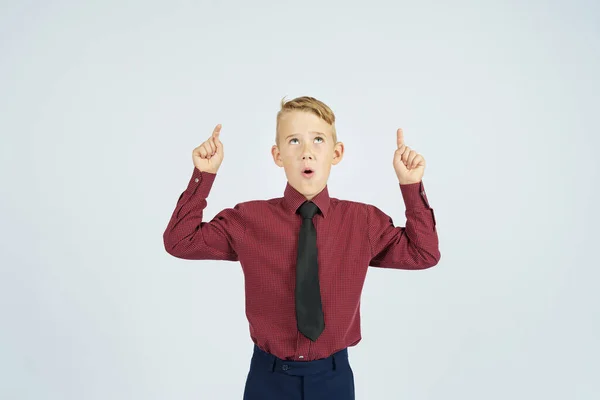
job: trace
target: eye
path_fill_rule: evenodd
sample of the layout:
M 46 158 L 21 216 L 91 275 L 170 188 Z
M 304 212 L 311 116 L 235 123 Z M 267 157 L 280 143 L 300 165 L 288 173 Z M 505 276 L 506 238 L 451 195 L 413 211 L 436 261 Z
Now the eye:
M 319 136 L 318 136 L 314 138 L 316 139 L 314 140 L 319 140 L 321 142 L 325 141 L 323 140 L 325 139 Z M 298 139 L 297 138 L 294 138 L 290 139 L 289 143 L 292 144 L 293 141 L 298 141 Z

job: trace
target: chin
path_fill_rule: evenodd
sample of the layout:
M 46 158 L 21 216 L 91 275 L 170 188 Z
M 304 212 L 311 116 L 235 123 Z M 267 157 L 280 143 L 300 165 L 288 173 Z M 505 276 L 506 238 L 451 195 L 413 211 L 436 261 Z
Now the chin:
M 303 182 L 299 182 L 295 187 L 295 188 L 306 197 L 310 197 L 315 196 L 323 190 L 325 186 L 325 183 L 316 181 L 307 181 Z

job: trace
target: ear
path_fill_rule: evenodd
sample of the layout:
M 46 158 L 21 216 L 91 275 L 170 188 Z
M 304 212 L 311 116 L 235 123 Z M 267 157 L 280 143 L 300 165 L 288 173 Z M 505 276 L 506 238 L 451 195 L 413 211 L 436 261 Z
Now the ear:
M 333 156 L 332 165 L 336 165 L 337 164 L 342 160 L 344 153 L 345 147 L 344 149 L 344 144 L 341 142 L 337 142 L 334 146 Z
M 280 167 L 283 167 L 283 161 L 282 163 L 280 152 L 277 145 L 273 145 L 271 151 L 272 156 L 275 163 L 277 165 Z

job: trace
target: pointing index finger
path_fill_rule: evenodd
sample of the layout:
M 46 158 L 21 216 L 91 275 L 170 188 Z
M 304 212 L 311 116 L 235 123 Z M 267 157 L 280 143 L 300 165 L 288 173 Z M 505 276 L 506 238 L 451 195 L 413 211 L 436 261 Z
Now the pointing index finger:
M 222 125 L 220 124 L 218 124 L 213 131 L 213 135 L 211 136 L 218 138 L 219 135 L 221 130 Z
M 397 131 L 397 145 L 399 149 L 404 143 L 404 137 L 402 128 L 399 128 Z

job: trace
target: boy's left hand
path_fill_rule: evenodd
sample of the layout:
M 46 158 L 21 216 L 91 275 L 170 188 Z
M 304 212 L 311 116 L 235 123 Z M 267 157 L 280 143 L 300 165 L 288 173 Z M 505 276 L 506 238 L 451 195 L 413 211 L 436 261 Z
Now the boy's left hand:
M 400 184 L 411 184 L 420 182 L 423 176 L 426 163 L 423 156 L 406 146 L 404 140 L 403 130 L 400 128 L 397 132 L 397 144 L 398 148 L 395 152 L 393 162 L 394 168 Z

